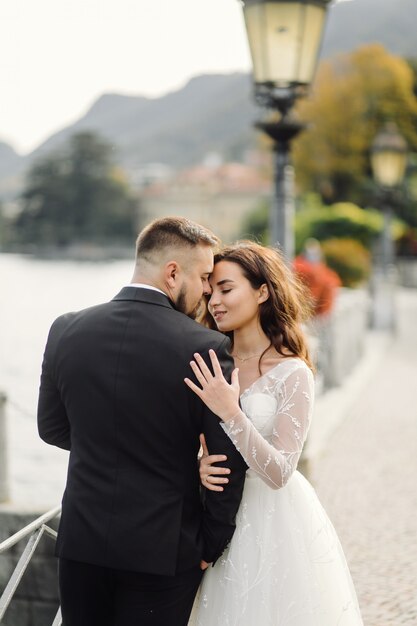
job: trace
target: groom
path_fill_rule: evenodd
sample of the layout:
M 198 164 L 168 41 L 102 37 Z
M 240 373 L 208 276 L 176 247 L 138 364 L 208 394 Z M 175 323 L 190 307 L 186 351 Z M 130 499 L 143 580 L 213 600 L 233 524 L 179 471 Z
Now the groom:
M 38 411 L 38 427 L 41 438 L 48 443 L 71 451 L 57 544 L 63 626 L 186 626 L 204 567 L 218 559 L 234 533 L 234 521 L 241 497 L 246 466 L 214 416 L 183 382 L 190 374 L 189 363 L 196 351 L 208 357 L 208 349 L 215 348 L 225 373 L 229 378 L 234 364 L 228 352 L 229 340 L 217 332 L 206 329 L 193 320 L 203 295 L 210 294 L 209 276 L 213 268 L 213 249 L 219 241 L 212 233 L 196 223 L 180 217 L 155 220 L 142 231 L 137 240 L 135 270 L 131 284 L 123 288 L 113 301 L 59 317 L 51 327 L 43 360 Z M 204 432 L 211 453 L 226 453 L 231 471 L 229 488 L 222 492 L 204 491 L 204 507 L 201 503 L 197 461 L 199 434 Z

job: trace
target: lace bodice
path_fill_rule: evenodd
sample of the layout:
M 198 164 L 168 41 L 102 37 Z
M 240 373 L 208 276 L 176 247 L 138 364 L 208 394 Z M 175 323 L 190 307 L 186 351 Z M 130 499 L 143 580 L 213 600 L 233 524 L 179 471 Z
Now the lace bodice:
M 283 487 L 296 469 L 309 428 L 313 407 L 314 385 L 312 372 L 300 358 L 288 358 L 279 363 L 254 382 L 241 396 L 242 412 L 232 420 L 221 425 L 243 457 L 250 469 L 248 475 L 254 474 L 258 476 L 269 486 L 275 490 Z
M 249 465 L 241 503 L 236 519 L 236 530 L 229 546 L 219 561 L 205 573 L 200 595 L 188 626 L 325 626 L 363 626 L 352 580 L 337 536 L 311 485 L 296 469 L 309 426 L 313 408 L 313 376 L 307 365 L 299 358 L 288 358 L 275 366 L 253 383 L 241 396 L 242 410 L 234 420 L 221 425 Z

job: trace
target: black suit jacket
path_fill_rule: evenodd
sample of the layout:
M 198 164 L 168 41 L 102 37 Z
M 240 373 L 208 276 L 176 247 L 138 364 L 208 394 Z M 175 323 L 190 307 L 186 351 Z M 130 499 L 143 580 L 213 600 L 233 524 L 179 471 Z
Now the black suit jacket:
M 202 558 L 209 562 L 218 558 L 231 538 L 235 527 L 235 516 L 241 499 L 246 465 L 220 426 L 219 420 L 184 383 L 184 377 L 193 375 L 189 364 L 196 350 L 208 360 L 208 349 L 215 348 L 227 378 L 232 372 L 233 362 L 228 352 L 229 340 L 219 333 L 206 329 L 175 309 L 165 295 L 148 289 L 125 287 L 111 302 L 59 317 L 51 327 L 43 360 L 38 410 L 38 428 L 43 441 L 70 450 L 69 467 L 57 544 L 57 555 L 68 559 L 120 569 L 167 575 L 193 567 Z M 232 471 L 227 489 L 217 493 L 204 490 L 204 503 L 201 502 L 197 458 L 200 432 L 205 432 L 210 454 L 225 453 Z

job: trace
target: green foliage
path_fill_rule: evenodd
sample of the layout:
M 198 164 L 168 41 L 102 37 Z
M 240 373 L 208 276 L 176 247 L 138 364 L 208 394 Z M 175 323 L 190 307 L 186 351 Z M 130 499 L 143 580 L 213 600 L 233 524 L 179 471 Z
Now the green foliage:
M 409 65 L 413 73 L 413 92 L 416 97 L 417 97 L 417 58 L 407 58 L 408 65 Z
M 324 257 L 328 266 L 338 274 L 344 286 L 349 287 L 357 287 L 367 281 L 370 275 L 371 267 L 371 263 L 370 252 L 360 243 L 356 240 L 352 239 L 342 239 L 334 238 L 322 242 L 321 244 Z
M 379 212 L 371 209 L 365 210 L 351 203 L 338 203 L 332 206 L 322 206 L 318 208 L 301 210 L 296 217 L 296 250 L 300 251 L 307 238 L 312 237 L 321 241 L 332 238 L 344 238 L 355 239 L 367 248 L 371 246 L 372 242 L 381 231 L 383 226 L 383 219 Z
M 268 218 L 270 207 L 270 203 L 265 200 L 260 202 L 257 208 L 252 212 L 249 215 L 243 224 L 241 231 L 241 237 L 254 240 L 267 246 L 269 242 Z
M 110 158 L 111 147 L 95 134 L 86 132 L 73 136 L 65 149 L 42 159 L 35 163 L 29 172 L 25 188 L 21 196 L 22 210 L 15 222 L 15 238 L 20 243 L 26 244 L 63 246 L 76 242 L 119 243 L 132 240 L 135 224 L 135 202 L 126 185 L 118 176 Z
M 373 209 L 362 209 L 352 203 L 337 203 L 331 206 L 321 204 L 319 196 L 313 193 L 304 195 L 301 209 L 295 214 L 295 244 L 296 254 L 300 253 L 307 239 L 314 238 L 321 242 L 330 239 L 343 239 L 356 240 L 367 249 L 371 249 L 373 243 L 379 236 L 383 229 L 383 217 L 380 211 Z M 249 215 L 242 229 L 242 237 L 254 239 L 268 246 L 269 240 L 268 223 L 269 203 L 264 201 Z M 392 223 L 392 238 L 397 241 L 405 236 L 407 228 L 404 222 L 395 218 Z
M 417 258 L 417 228 L 411 228 L 410 226 L 397 243 L 397 255 L 402 257 L 406 257 Z
M 407 185 L 401 198 L 402 202 L 398 204 L 397 215 L 411 228 L 417 228 L 417 154 L 412 154 L 409 158 Z

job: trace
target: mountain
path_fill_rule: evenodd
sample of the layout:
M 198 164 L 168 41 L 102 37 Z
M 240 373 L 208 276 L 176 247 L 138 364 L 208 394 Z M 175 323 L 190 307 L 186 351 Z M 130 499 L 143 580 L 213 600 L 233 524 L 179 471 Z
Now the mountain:
M 330 8 L 323 45 L 322 56 L 328 57 L 336 53 L 349 51 L 361 45 L 378 42 L 382 44 L 393 53 L 404 57 L 417 58 L 417 43 L 415 35 L 417 20 L 417 0 L 351 0 L 346 2 L 342 2 Z
M 0 200 L 13 197 L 21 185 L 22 175 L 26 167 L 25 158 L 18 154 L 11 146 L 4 142 L 0 142 Z
M 71 126 L 53 135 L 29 156 L 33 159 L 58 147 L 73 133 L 88 129 L 98 132 L 116 146 L 119 162 L 128 169 L 136 168 L 151 162 L 162 162 L 177 168 L 201 161 L 208 152 L 219 152 L 227 158 L 235 156 L 248 141 L 252 121 L 255 117 L 255 108 L 251 99 L 251 83 L 248 75 L 240 73 L 226 75 L 206 75 L 193 78 L 181 89 L 156 99 L 108 94 L 101 97 L 84 117 Z
M 21 158 L 15 151 L 11 146 L 3 142 L 0 142 L 0 177 L 5 177 L 14 172 L 17 164 L 20 163 Z
M 114 94 L 103 95 L 96 101 L 87 114 L 75 123 L 54 134 L 26 157 L 10 158 L 9 167 L 19 173 L 28 168 L 33 161 L 59 148 L 75 133 L 85 130 L 91 130 L 97 132 L 113 145 L 115 160 L 132 175 L 144 165 L 157 162 L 178 168 L 201 162 L 208 153 L 219 153 L 227 160 L 239 160 L 255 135 L 252 126 L 257 114 L 251 95 L 251 80 L 248 74 L 234 73 L 227 75 L 204 75 L 191 79 L 182 89 L 154 99 Z M 0 160 L 0 196 L 11 196 L 11 190 L 17 191 L 16 185 L 11 189 L 9 179 L 3 179 Z
M 159 98 L 106 94 L 100 97 L 85 115 L 74 124 L 54 134 L 29 155 L 21 157 L 7 144 L 0 144 L 0 197 L 11 197 L 22 185 L 22 172 L 29 167 L 33 160 L 58 148 L 75 132 L 86 130 L 97 131 L 115 146 L 115 159 L 132 175 L 145 164 L 158 162 L 179 168 L 200 162 L 208 153 L 215 152 L 230 160 L 240 159 L 256 137 L 251 125 L 259 115 L 252 101 L 250 76 L 240 73 L 225 75 L 205 75 L 191 79 L 183 88 Z M 411 58 L 417 58 L 415 27 L 417 23 L 417 0 L 351 0 L 335 4 L 329 12 L 321 57 L 328 57 L 336 53 L 349 51 L 360 45 L 378 41 L 394 53 Z

